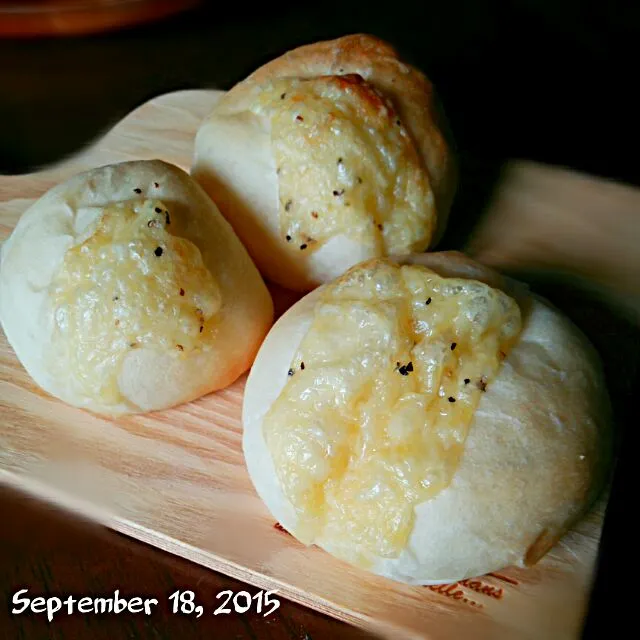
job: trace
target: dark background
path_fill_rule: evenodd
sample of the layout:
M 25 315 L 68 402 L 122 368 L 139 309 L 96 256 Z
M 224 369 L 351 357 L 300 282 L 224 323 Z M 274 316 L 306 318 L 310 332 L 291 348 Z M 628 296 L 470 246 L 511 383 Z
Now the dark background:
M 442 248 L 461 248 L 465 243 L 494 186 L 501 164 L 508 158 L 527 158 L 565 166 L 634 184 L 638 184 L 637 137 L 638 100 L 636 95 L 640 9 L 636 2 L 579 2 L 575 0 L 474 0 L 344 2 L 316 2 L 283 0 L 260 7 L 245 3 L 205 2 L 200 10 L 144 27 L 74 39 L 0 40 L 0 174 L 24 173 L 58 160 L 91 142 L 136 106 L 157 94 L 184 88 L 228 88 L 260 64 L 296 45 L 355 32 L 370 32 L 394 43 L 408 60 L 424 70 L 436 86 L 456 140 L 461 167 L 461 184 Z M 555 302 L 584 330 L 603 357 L 618 427 L 626 432 L 625 446 L 605 527 L 603 550 L 587 636 L 595 634 L 595 619 L 605 620 L 614 609 L 617 620 L 633 612 L 621 599 L 632 597 L 615 578 L 617 566 L 628 570 L 635 544 L 628 516 L 635 473 L 631 469 L 638 416 L 634 401 L 638 389 L 640 352 L 637 328 L 585 292 L 547 279 L 530 281 L 535 289 Z

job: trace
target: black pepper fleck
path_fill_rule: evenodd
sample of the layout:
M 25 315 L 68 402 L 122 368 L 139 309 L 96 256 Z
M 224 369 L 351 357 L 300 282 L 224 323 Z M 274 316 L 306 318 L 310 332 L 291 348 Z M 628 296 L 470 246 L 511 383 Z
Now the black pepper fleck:
M 378 225 L 377 223 L 377 227 L 381 232 L 383 229 L 383 224 L 379 223 Z
M 358 176 L 356 179 L 358 183 L 358 184 L 362 184 L 363 182 L 362 178 Z
M 425 304 L 427 305 L 431 304 L 432 300 L 432 298 L 430 297 L 426 300 Z
M 165 211 L 165 219 L 166 225 L 170 225 L 171 223 L 170 215 L 168 211 Z
M 203 326 L 200 326 L 199 331 L 201 333 L 203 332 L 204 328 Z
M 117 296 L 115 296 L 111 299 L 113 299 L 113 301 L 115 301 L 119 300 L 119 296 L 115 295 Z
M 332 195 L 337 197 L 343 195 L 345 191 L 346 190 L 342 189 L 340 190 L 334 190 Z
M 305 243 L 304 243 L 300 245 L 300 250 L 304 250 L 306 249 L 308 245 Z
M 142 193 L 142 190 L 139 188 L 135 188 L 134 191 L 135 193 L 140 194 Z
M 464 381 L 464 383 L 465 385 L 470 383 L 470 379 L 469 378 L 465 378 Z
M 397 121 L 396 119 L 396 124 L 399 126 L 401 123 L 399 119 Z
M 317 219 L 318 217 L 318 213 L 314 211 L 313 212 L 312 210 L 311 215 L 314 219 Z
M 300 370 L 304 370 L 305 369 L 305 365 L 304 362 L 301 362 L 300 368 L 302 369 Z
M 292 200 L 290 199 L 285 203 L 284 208 L 286 212 L 290 211 L 292 204 Z
M 155 212 L 159 214 L 160 213 L 162 213 L 162 209 L 158 207 L 155 207 Z
M 185 294 L 185 290 L 182 288 L 181 287 L 179 292 L 180 296 L 184 296 Z
M 184 347 L 180 344 L 177 344 L 176 347 L 179 351 L 184 351 Z
M 286 97 L 286 93 L 282 93 L 280 97 L 283 101 Z
M 339 157 L 337 161 L 337 164 L 342 164 L 343 162 L 343 158 L 341 157 Z
M 290 235 L 286 235 L 286 241 L 289 242 L 293 239 L 292 238 Z
M 410 362 L 406 365 L 404 365 L 397 368 L 398 371 L 401 375 L 406 376 L 411 372 L 413 371 L 413 366 L 412 362 Z M 399 364 L 398 362 L 397 365 Z
M 450 396 L 449 398 L 448 396 L 448 400 L 450 403 L 454 403 L 456 400 L 454 397 Z
M 457 343 L 456 342 L 452 342 L 450 347 L 451 351 L 454 351 L 457 345 Z
M 162 256 L 163 252 L 163 251 L 162 247 L 156 247 L 155 251 L 154 249 L 154 254 L 158 257 Z
M 128 345 L 132 348 L 136 348 L 138 345 L 138 343 L 137 342 L 133 342 Z
M 304 121 L 304 118 L 300 115 L 299 114 L 296 116 L 296 120 L 300 122 Z
M 160 183 L 154 182 L 154 186 L 155 188 L 159 188 L 160 185 L 158 184 Z
M 294 373 L 293 369 L 289 369 L 288 372 L 288 376 L 293 376 L 294 374 Z

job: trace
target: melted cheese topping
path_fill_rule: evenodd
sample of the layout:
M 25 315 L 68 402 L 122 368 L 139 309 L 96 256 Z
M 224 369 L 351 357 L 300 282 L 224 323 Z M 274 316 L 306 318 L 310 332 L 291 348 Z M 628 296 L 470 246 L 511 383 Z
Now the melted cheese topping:
M 214 316 L 221 306 L 219 287 L 203 262 L 200 251 L 192 242 L 169 234 L 171 215 L 162 202 L 149 200 L 116 204 L 103 210 L 97 224 L 88 237 L 67 251 L 62 265 L 51 286 L 51 300 L 55 322 L 49 359 L 55 372 L 71 378 L 77 389 L 87 397 L 107 405 L 114 405 L 124 401 L 118 386 L 118 377 L 124 357 L 133 349 L 146 348 L 175 352 L 175 357 L 185 357 L 194 352 L 208 349 L 215 332 Z
M 396 557 L 405 548 L 413 527 L 414 507 L 448 487 L 459 464 L 473 416 L 483 391 L 497 375 L 501 363 L 521 331 L 521 315 L 517 303 L 503 292 L 473 280 L 442 278 L 425 267 L 393 265 L 384 260 L 374 260 L 354 268 L 324 290 L 312 323 L 295 356 L 285 387 L 264 418 L 263 431 L 283 492 L 296 509 L 298 520 L 295 535 L 305 542 L 330 544 L 333 553 L 365 567 L 373 556 Z
M 277 81 L 262 93 L 254 111 L 270 116 L 272 145 L 278 171 L 281 233 L 293 250 L 313 251 L 333 236 L 344 234 L 372 248 L 375 256 L 423 251 L 427 248 L 435 229 L 434 201 L 426 171 L 407 132 L 390 104 L 358 75 L 322 77 L 308 80 L 286 79 Z

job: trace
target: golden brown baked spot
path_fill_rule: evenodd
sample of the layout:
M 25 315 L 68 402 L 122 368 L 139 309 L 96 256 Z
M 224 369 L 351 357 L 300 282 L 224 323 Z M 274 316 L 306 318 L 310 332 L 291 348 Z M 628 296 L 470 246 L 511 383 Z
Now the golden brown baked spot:
M 482 394 L 491 383 L 521 330 L 521 312 L 516 302 L 501 291 L 477 281 L 442 277 L 423 266 L 397 266 L 385 260 L 374 260 L 354 268 L 324 290 L 311 325 L 290 367 L 287 384 L 264 418 L 263 431 L 284 494 L 295 507 L 298 519 L 295 535 L 303 541 L 329 543 L 336 555 L 365 567 L 373 556 L 397 557 L 405 547 L 413 527 L 415 505 L 433 497 L 449 485 L 459 465 L 474 412 Z
M 176 357 L 187 357 L 190 353 L 209 349 L 216 330 L 214 317 L 221 304 L 220 290 L 212 275 L 203 263 L 200 251 L 192 242 L 171 234 L 171 214 L 161 201 L 137 200 L 105 208 L 92 234 L 67 251 L 62 265 L 51 285 L 54 324 L 52 343 L 48 356 L 55 371 L 73 379 L 81 394 L 105 405 L 114 405 L 124 401 L 118 385 L 118 376 L 124 358 L 131 350 L 144 347 L 174 353 Z
M 427 248 L 435 229 L 435 207 L 429 179 L 411 139 L 391 104 L 360 76 L 354 75 L 324 76 L 306 80 L 291 78 L 279 79 L 264 87 L 254 107 L 254 112 L 268 115 L 271 122 L 271 139 L 278 174 L 281 235 L 293 251 L 313 251 L 332 237 L 343 234 L 373 248 L 376 255 L 423 251 Z

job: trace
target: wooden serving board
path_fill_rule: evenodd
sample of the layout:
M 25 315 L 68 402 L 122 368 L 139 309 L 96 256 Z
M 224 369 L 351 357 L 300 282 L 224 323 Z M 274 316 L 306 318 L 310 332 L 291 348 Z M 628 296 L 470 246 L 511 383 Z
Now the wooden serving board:
M 589 594 L 605 507 L 602 503 L 537 566 L 528 570 L 509 568 L 499 573 L 445 587 L 409 587 L 356 570 L 316 548 L 306 548 L 278 528 L 252 487 L 244 465 L 241 447 L 241 403 L 245 377 L 227 389 L 176 409 L 148 415 L 107 420 L 67 406 L 40 391 L 24 371 L 2 333 L 0 340 L 0 481 L 52 501 L 128 535 L 278 594 L 386 637 L 443 640 L 464 638 L 565 640 L 579 636 Z M 189 170 L 194 133 L 220 93 L 212 91 L 183 91 L 158 97 L 135 110 L 94 146 L 55 167 L 20 177 L 0 177 L 0 234 L 4 241 L 25 209 L 49 188 L 84 169 L 124 160 L 161 158 Z M 279 293 L 276 298 L 281 310 L 294 300 Z M 209 616 L 219 603 L 203 603 Z

